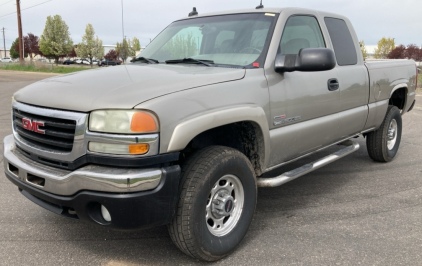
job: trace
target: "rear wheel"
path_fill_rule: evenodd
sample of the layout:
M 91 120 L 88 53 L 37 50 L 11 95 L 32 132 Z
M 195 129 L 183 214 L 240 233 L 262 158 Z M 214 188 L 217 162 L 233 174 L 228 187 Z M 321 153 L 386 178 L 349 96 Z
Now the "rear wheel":
M 375 161 L 382 162 L 388 162 L 394 159 L 398 151 L 400 144 L 401 140 L 402 128 L 402 120 L 400 110 L 395 106 L 389 106 L 384 120 L 379 129 L 375 131 L 371 132 L 367 135 L 367 148 L 369 156 Z
M 200 260 L 209 261 L 215 261 L 227 255 L 234 250 L 244 237 L 251 223 L 256 203 L 257 187 L 253 167 L 245 155 L 234 149 L 220 146 L 213 146 L 204 149 L 193 155 L 182 167 L 182 175 L 181 192 L 176 214 L 172 222 L 169 226 L 169 233 L 174 243 L 186 254 Z

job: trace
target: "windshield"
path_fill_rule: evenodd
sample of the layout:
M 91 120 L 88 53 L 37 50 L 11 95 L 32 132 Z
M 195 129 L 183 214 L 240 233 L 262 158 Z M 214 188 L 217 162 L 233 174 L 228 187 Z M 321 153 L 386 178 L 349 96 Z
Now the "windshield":
M 158 35 L 145 49 L 138 57 L 148 58 L 157 60 L 161 62 L 186 58 L 191 58 L 199 60 L 211 60 L 215 66 L 222 65 L 248 66 L 253 64 L 263 62 L 269 42 L 271 37 L 273 25 L 276 17 L 275 14 L 261 13 L 252 13 L 250 14 L 241 14 L 198 18 L 179 21 L 173 23 Z

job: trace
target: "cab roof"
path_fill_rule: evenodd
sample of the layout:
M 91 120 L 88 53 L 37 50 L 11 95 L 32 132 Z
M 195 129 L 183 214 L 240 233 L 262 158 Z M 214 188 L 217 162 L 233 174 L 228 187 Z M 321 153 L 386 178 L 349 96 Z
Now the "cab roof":
M 341 15 L 317 10 L 301 8 L 293 7 L 286 7 L 282 8 L 278 7 L 267 7 L 269 8 L 255 9 L 256 8 L 240 9 L 230 10 L 214 12 L 206 13 L 200 13 L 201 9 L 197 12 L 200 14 L 189 17 L 185 17 L 178 20 L 178 21 L 183 20 L 192 19 L 202 17 L 216 16 L 223 15 L 237 14 L 254 13 L 280 13 L 284 11 L 288 11 L 300 13 L 305 13 L 310 11 L 315 12 L 317 12 L 325 16 L 328 16 L 341 18 L 345 18 L 345 17 Z

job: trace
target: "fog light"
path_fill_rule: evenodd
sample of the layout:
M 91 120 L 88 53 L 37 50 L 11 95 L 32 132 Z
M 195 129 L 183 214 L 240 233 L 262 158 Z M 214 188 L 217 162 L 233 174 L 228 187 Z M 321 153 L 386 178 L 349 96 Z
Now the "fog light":
M 101 213 L 105 221 L 110 222 L 111 222 L 111 216 L 109 212 L 106 208 L 105 206 L 101 205 Z

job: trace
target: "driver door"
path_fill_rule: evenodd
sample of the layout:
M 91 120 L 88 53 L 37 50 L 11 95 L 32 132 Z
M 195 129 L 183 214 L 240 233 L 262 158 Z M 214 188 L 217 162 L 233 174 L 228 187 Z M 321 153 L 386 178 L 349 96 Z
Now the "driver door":
M 335 141 L 338 134 L 338 118 L 340 90 L 329 90 L 328 81 L 337 78 L 337 72 L 335 68 L 329 71 L 309 72 L 286 72 L 282 74 L 274 72 L 266 72 L 269 85 L 271 116 L 270 134 L 271 138 L 271 158 L 269 168 L 314 151 Z M 278 50 L 280 54 L 298 54 L 301 48 L 318 48 L 326 46 L 321 28 L 317 18 L 311 15 L 293 15 L 287 19 Z

